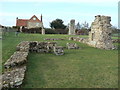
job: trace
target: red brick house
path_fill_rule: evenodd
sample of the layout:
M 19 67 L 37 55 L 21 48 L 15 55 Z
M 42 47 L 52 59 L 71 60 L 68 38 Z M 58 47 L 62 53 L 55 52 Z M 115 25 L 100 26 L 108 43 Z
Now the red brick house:
M 40 17 L 41 20 L 40 20 L 34 15 L 29 19 L 18 19 L 18 16 L 16 19 L 16 26 L 21 26 L 19 27 L 23 26 L 29 28 L 27 29 L 31 28 L 35 28 L 39 27 L 43 28 L 42 15 Z

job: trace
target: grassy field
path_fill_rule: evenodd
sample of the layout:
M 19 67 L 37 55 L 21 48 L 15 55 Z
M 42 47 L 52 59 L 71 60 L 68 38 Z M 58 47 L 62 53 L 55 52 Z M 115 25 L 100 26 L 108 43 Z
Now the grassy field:
M 2 61 L 3 65 L 7 59 L 12 55 L 16 48 L 16 45 L 22 41 L 32 41 L 30 40 L 37 41 L 44 41 L 44 38 L 65 38 L 65 40 L 61 41 L 55 41 L 61 46 L 66 46 L 66 43 L 69 42 L 73 42 L 78 44 L 81 49 L 73 50 L 69 50 L 65 49 L 65 51 L 64 49 L 65 55 L 61 56 L 57 56 L 53 54 L 42 54 L 30 53 L 28 59 L 26 76 L 25 77 L 24 83 L 22 87 L 25 88 L 117 88 L 118 86 L 118 51 L 116 50 L 103 50 L 87 46 L 87 45 L 77 42 L 73 41 L 69 41 L 67 37 L 71 37 L 67 35 L 50 35 L 30 34 L 20 34 L 19 37 L 15 37 L 14 33 L 12 33 L 8 35 L 3 37 L 3 47 L 2 45 L 3 53 L 2 51 L 3 56 L 2 59 L 3 63 Z M 117 37 L 113 38 L 116 39 L 116 38 Z

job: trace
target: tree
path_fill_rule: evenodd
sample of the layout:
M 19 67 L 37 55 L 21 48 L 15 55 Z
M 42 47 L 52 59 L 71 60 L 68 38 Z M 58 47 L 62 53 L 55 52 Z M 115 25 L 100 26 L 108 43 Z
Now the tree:
M 116 26 L 112 26 L 111 29 L 112 29 L 112 33 L 118 33 L 119 32 L 119 28 L 118 30 Z
M 76 29 L 79 30 L 81 29 L 81 24 L 80 26 L 79 21 L 76 26 Z
M 89 24 L 85 21 L 82 25 L 82 28 L 87 29 L 89 28 Z
M 54 21 L 50 22 L 50 27 L 53 29 L 65 29 L 67 27 L 62 23 L 64 22 L 60 19 L 55 19 L 57 20 L 52 20 Z

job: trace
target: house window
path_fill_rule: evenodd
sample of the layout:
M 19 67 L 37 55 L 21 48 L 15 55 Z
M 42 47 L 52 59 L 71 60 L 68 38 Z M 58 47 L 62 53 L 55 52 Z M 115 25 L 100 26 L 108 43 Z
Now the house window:
M 36 20 L 35 16 L 33 19 L 34 20 Z

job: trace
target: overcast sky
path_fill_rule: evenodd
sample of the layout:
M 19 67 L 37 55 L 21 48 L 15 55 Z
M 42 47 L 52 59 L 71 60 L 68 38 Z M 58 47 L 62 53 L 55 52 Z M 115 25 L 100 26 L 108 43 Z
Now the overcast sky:
M 87 21 L 90 25 L 92 21 L 93 22 L 95 14 L 96 15 L 102 15 L 111 16 L 112 21 L 111 22 L 112 25 L 114 26 L 118 26 L 118 1 L 120 0 L 0 0 L 0 24 L 7 26 L 15 26 L 16 24 L 16 17 L 18 17 L 20 19 L 29 19 L 34 15 L 36 15 L 40 20 L 40 16 L 42 13 L 43 17 L 43 21 L 44 27 L 49 27 L 49 23 L 57 18 L 62 19 L 66 25 L 68 24 L 71 19 L 75 19 L 76 25 L 78 22 L 82 23 L 85 21 Z

